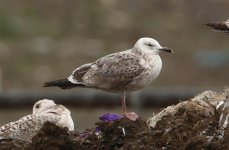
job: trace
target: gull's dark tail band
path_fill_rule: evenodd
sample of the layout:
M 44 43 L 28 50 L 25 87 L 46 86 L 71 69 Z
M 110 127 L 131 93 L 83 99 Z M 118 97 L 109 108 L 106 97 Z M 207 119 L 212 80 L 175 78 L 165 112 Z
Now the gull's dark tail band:
M 69 89 L 77 87 L 84 87 L 84 85 L 82 84 L 75 84 L 71 82 L 67 79 L 58 79 L 60 80 L 51 81 L 44 83 L 44 87 L 48 87 L 55 86 L 60 87 L 62 89 Z

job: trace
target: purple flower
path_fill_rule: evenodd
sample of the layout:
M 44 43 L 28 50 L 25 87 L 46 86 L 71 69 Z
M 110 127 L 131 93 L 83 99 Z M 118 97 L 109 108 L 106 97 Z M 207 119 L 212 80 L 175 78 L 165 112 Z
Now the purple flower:
M 101 129 L 98 127 L 96 127 L 95 131 L 96 133 L 101 132 Z
M 98 118 L 103 121 L 109 122 L 121 119 L 122 117 L 123 119 L 123 115 L 113 114 L 107 113 L 103 115 Z

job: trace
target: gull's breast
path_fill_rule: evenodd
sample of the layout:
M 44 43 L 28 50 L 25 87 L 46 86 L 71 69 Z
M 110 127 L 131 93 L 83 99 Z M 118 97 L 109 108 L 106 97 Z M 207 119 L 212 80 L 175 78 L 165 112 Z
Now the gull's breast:
M 155 55 L 150 57 L 148 56 L 144 59 L 140 60 L 142 61 L 140 62 L 144 69 L 141 74 L 140 74 L 133 79 L 131 83 L 127 85 L 126 89 L 129 89 L 126 91 L 132 91 L 141 89 L 147 86 L 152 83 L 152 81 L 156 79 L 160 73 L 162 67 L 162 63 L 161 59 L 159 55 Z

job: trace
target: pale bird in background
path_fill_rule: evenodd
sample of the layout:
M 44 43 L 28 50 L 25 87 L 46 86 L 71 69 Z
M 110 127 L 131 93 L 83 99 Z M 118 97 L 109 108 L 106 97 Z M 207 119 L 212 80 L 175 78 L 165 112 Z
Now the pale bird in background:
M 229 18 L 227 21 L 220 22 L 210 23 L 203 24 L 210 27 L 215 31 L 218 32 L 222 32 L 229 33 Z
M 160 52 L 166 52 L 170 53 L 174 51 L 166 47 L 162 47 L 155 39 L 149 38 L 140 38 L 136 43 L 133 48 L 128 50 L 107 55 L 103 57 L 92 63 L 85 64 L 75 69 L 71 75 L 68 78 L 47 82 L 43 85 L 46 87 L 53 86 L 57 86 L 63 89 L 68 89 L 78 87 L 82 87 L 99 89 L 110 92 L 115 92 L 122 93 L 122 109 L 124 116 L 132 120 L 136 120 L 138 116 L 134 112 L 129 113 L 126 111 L 125 92 L 133 91 L 141 89 L 147 86 L 158 76 L 160 72 L 162 67 L 162 63 L 161 59 L 159 55 Z
M 35 109 L 36 107 L 36 113 L 33 109 L 33 114 L 25 116 L 14 122 L 11 122 L 7 124 L 0 127 L 0 139 L 16 139 L 28 142 L 32 142 L 32 137 L 37 134 L 42 127 L 44 123 L 48 121 L 60 127 L 66 127 L 71 131 L 75 130 L 74 129 L 74 125 L 70 112 L 67 108 L 62 105 L 57 105 L 51 100 L 50 100 L 44 99 L 46 100 L 41 100 L 34 104 Z M 37 110 L 36 105 L 39 104 L 39 108 Z M 51 106 L 48 104 L 53 104 L 55 105 Z M 49 107 L 45 107 L 48 106 L 49 105 Z

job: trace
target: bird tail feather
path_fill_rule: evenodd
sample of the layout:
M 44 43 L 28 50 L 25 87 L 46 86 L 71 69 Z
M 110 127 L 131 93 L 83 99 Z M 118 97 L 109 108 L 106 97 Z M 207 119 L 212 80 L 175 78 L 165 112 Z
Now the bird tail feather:
M 49 87 L 56 86 L 62 89 L 69 89 L 77 87 L 84 87 L 84 85 L 82 84 L 75 84 L 71 82 L 67 79 L 58 79 L 60 80 L 51 81 L 44 83 L 44 87 Z

